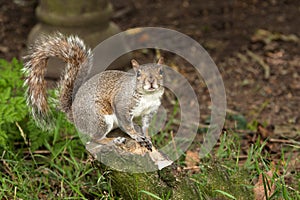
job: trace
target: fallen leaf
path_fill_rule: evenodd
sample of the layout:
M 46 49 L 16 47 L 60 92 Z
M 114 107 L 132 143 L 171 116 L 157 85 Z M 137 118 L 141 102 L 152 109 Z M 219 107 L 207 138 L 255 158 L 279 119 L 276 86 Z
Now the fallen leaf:
M 185 159 L 185 163 L 187 167 L 187 168 L 195 170 L 195 169 L 198 170 L 199 170 L 198 165 L 200 161 L 199 154 L 200 153 L 192 151 L 188 151 L 187 150 Z
M 298 42 L 299 40 L 299 39 L 296 35 L 292 34 L 286 35 L 278 33 L 273 33 L 267 30 L 263 29 L 258 29 L 255 33 L 251 38 L 252 41 L 255 42 L 261 42 L 261 41 L 265 43 L 265 44 L 269 44 L 270 42 L 278 40 L 290 42 Z
M 266 200 L 266 192 L 268 197 L 269 197 L 274 193 L 275 189 L 275 184 L 272 184 L 271 181 L 274 172 L 271 170 L 264 174 L 263 173 L 259 175 L 259 177 L 258 181 L 255 185 L 253 190 L 254 192 L 254 194 L 255 200 Z M 267 191 L 264 190 L 266 189 Z
M 264 70 L 264 78 L 267 79 L 270 77 L 270 66 L 264 61 L 263 57 L 260 56 L 249 50 L 247 50 L 247 54 L 250 58 L 251 56 L 251 59 L 259 64 Z
M 257 129 L 257 134 L 260 135 L 262 140 L 263 140 L 273 135 L 274 135 L 274 129 L 275 129 L 273 125 L 269 125 L 266 127 L 265 128 L 262 124 L 258 124 Z
M 9 48 L 5 46 L 0 46 L 0 52 L 7 53 L 9 50 Z

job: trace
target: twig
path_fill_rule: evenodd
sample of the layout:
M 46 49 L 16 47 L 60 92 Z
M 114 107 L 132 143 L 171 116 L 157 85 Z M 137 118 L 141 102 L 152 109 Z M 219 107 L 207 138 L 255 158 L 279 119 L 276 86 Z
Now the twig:
M 174 139 L 174 135 L 173 131 L 171 131 L 171 135 L 172 141 L 176 154 L 176 158 L 179 158 L 179 155 L 178 155 L 176 143 Z
M 17 186 L 15 186 L 14 189 L 14 199 L 17 199 Z
M 230 114 L 237 115 L 241 114 L 237 111 L 227 108 L 226 107 L 226 112 Z
M 28 150 L 29 151 L 24 151 L 25 154 L 32 154 L 30 153 L 37 154 L 50 154 L 52 153 L 48 150 L 37 150 L 33 152 L 32 152 Z
M 241 155 L 237 157 L 234 157 L 234 159 L 239 158 L 239 160 L 243 160 L 248 158 L 248 155 Z
M 280 139 L 270 138 L 269 140 L 270 142 L 279 143 L 284 143 L 291 144 L 300 145 L 300 143 L 293 140 L 288 140 Z
M 114 19 L 118 19 L 123 17 L 132 11 L 133 11 L 133 8 L 131 7 L 127 7 L 121 10 L 117 11 L 116 11 L 112 17 Z
M 198 170 L 201 168 L 198 166 L 193 166 L 189 167 L 183 167 L 183 170 Z
M 3 162 L 5 172 L 9 174 L 11 176 L 12 180 L 15 180 L 16 178 L 12 172 L 11 168 L 9 166 L 5 160 L 2 160 L 2 164 Z
M 267 65 L 261 57 L 249 50 L 247 50 L 247 54 L 255 61 L 260 65 L 263 67 L 264 71 L 264 78 L 267 79 L 269 78 L 270 74 L 270 69 L 269 65 Z
M 26 136 L 23 130 L 18 123 L 19 122 L 15 122 L 16 126 L 17 126 L 24 141 L 27 146 L 29 146 L 29 144 L 26 138 Z

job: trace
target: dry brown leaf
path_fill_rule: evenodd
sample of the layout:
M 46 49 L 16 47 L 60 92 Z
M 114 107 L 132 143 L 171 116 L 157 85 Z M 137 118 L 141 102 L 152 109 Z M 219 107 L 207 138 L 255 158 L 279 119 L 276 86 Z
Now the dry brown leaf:
M 253 190 L 254 192 L 255 200 L 266 200 L 266 196 L 265 187 L 266 187 L 268 197 L 269 197 L 274 193 L 275 189 L 275 184 L 273 184 L 271 183 L 271 179 L 273 176 L 273 170 L 269 170 L 265 175 L 266 181 L 265 180 L 265 185 L 264 187 L 263 174 L 260 174 L 259 177 L 258 181 L 255 185 Z
M 266 127 L 265 128 L 262 124 L 258 124 L 257 129 L 257 134 L 261 136 L 261 140 L 262 138 L 263 140 L 269 137 L 274 135 L 274 129 L 275 129 L 273 125 L 269 125 Z
M 187 150 L 185 159 L 185 163 L 188 169 L 189 168 L 194 168 L 196 165 L 197 167 L 200 161 L 199 154 L 200 153 L 192 151 L 188 151 Z

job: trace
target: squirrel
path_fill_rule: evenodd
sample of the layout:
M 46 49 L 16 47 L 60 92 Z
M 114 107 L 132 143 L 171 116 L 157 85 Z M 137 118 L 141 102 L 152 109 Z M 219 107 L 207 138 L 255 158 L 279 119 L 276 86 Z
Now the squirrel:
M 89 137 L 104 139 L 110 131 L 118 127 L 141 145 L 152 151 L 152 144 L 148 132 L 149 125 L 153 116 L 157 111 L 161 103 L 161 98 L 164 92 L 163 80 L 164 76 L 163 68 L 164 62 L 163 56 L 155 63 L 141 65 L 135 60 L 130 60 L 135 73 L 131 73 L 115 70 L 110 70 L 104 71 L 96 75 L 84 83 L 94 94 L 87 92 L 88 97 L 95 111 L 95 118 L 93 123 L 83 121 L 80 130 L 88 130 L 87 126 L 93 126 L 93 132 Z M 83 115 L 87 114 L 91 111 L 82 104 L 78 108 L 74 106 L 74 92 L 77 93 L 82 87 L 75 82 L 82 70 L 92 67 L 93 53 L 78 36 L 65 36 L 59 32 L 54 35 L 48 36 L 43 36 L 35 42 L 30 49 L 29 54 L 25 57 L 26 61 L 24 66 L 25 76 L 25 81 L 24 85 L 27 86 L 26 96 L 27 104 L 31 109 L 31 112 L 38 125 L 43 128 L 47 128 L 52 121 L 47 94 L 47 83 L 44 76 L 46 71 L 47 61 L 50 57 L 57 57 L 65 61 L 67 65 L 65 70 L 61 77 L 59 88 L 59 109 L 66 114 L 69 121 L 73 122 L 78 115 Z M 141 117 L 142 127 L 137 126 L 132 119 Z M 85 116 L 79 116 L 80 120 L 85 118 Z M 125 138 L 118 141 L 124 142 Z

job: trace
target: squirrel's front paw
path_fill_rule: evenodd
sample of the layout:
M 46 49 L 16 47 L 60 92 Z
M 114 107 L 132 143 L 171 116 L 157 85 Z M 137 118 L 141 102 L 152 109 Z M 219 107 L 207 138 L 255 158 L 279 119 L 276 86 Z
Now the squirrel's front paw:
M 139 135 L 133 138 L 142 146 L 145 147 L 149 150 L 152 151 L 152 143 L 150 139 L 144 136 Z

